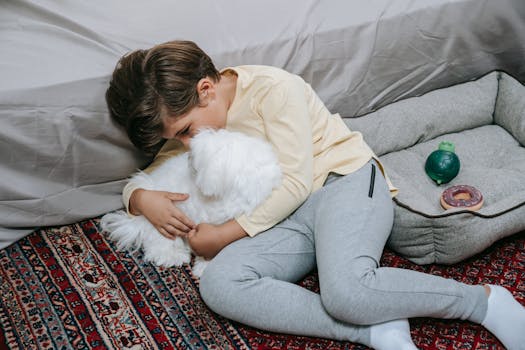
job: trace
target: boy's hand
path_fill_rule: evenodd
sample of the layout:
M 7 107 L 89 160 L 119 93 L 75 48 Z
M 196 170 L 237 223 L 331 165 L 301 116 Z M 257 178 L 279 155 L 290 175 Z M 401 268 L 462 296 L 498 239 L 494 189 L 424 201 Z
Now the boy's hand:
M 215 225 L 203 223 L 197 225 L 194 229 L 190 231 L 187 237 L 190 245 L 194 253 L 207 259 L 211 259 L 223 249 L 227 245 L 232 242 L 241 238 L 247 237 L 247 233 L 242 228 L 235 220 L 231 220 L 221 225 Z
M 132 194 L 130 198 L 129 208 L 131 213 L 135 215 L 144 215 L 156 229 L 164 236 L 168 238 L 173 239 L 179 236 L 185 237 L 196 226 L 175 204 L 178 202 L 186 200 L 189 196 L 188 194 L 167 192 L 163 191 L 154 191 L 141 189 L 137 189 Z
M 205 223 L 201 223 L 196 226 L 196 228 L 190 231 L 187 237 L 190 245 L 194 253 L 199 256 L 209 259 L 213 257 L 226 245 L 222 243 L 221 233 L 220 230 L 220 226 Z

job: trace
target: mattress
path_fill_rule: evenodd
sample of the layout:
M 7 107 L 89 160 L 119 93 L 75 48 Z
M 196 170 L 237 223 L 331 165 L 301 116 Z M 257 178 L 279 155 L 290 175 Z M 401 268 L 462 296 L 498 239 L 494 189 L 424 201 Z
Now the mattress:
M 119 57 L 128 51 L 175 39 L 191 39 L 209 53 L 219 68 L 244 64 L 261 64 L 278 66 L 300 75 L 311 84 L 331 111 L 349 117 L 364 115 L 395 101 L 422 94 L 437 88 L 476 78 L 494 69 L 505 71 L 520 81 L 525 82 L 525 2 L 521 0 L 473 0 L 439 1 L 379 0 L 363 3 L 357 0 L 331 2 L 299 0 L 281 1 L 202 0 L 198 2 L 158 0 L 146 4 L 121 0 L 81 2 L 72 0 L 0 1 L 0 179 L 0 249 L 39 226 L 68 224 L 122 207 L 120 193 L 129 175 L 150 161 L 134 149 L 123 132 L 109 120 L 103 96 L 111 73 Z

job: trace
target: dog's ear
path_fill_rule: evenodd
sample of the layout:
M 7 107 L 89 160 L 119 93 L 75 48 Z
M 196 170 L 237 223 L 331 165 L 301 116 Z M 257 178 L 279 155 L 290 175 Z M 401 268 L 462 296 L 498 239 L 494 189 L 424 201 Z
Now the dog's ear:
M 222 197 L 227 194 L 236 198 L 240 201 L 250 203 L 248 207 L 253 207 L 258 204 L 271 193 L 272 189 L 280 183 L 281 173 L 277 159 L 270 145 L 265 141 L 239 133 L 223 130 L 213 131 L 207 130 L 196 135 L 192 140 L 190 162 L 196 173 L 195 180 L 197 186 L 204 195 Z
M 195 136 L 192 140 L 190 162 L 195 171 L 195 183 L 204 195 L 208 196 L 223 197 L 227 196 L 235 200 L 246 212 L 252 210 L 266 198 L 281 181 L 281 172 L 278 161 L 270 145 L 266 141 L 235 132 L 229 132 L 225 130 L 212 131 L 207 130 Z
M 193 168 L 195 176 L 195 184 L 205 196 L 220 196 L 231 191 L 232 183 L 237 169 L 234 169 L 231 163 L 232 156 L 230 146 L 232 142 L 229 138 L 229 133 L 223 130 L 216 130 L 204 129 L 192 138 L 190 148 L 190 166 Z
M 236 145 L 239 154 L 239 158 L 243 158 L 243 164 L 239 168 L 233 188 L 236 193 L 236 198 L 245 203 L 244 207 L 247 213 L 251 212 L 255 207 L 262 203 L 281 182 L 282 175 L 277 156 L 275 154 L 271 145 L 264 140 L 245 136 L 245 138 Z

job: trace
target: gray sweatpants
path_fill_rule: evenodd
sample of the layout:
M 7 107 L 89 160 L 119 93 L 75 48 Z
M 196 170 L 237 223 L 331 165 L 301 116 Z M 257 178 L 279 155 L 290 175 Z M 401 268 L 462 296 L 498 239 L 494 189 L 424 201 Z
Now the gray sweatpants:
M 487 298 L 483 287 L 463 284 L 453 280 L 409 270 L 379 266 L 379 261 L 393 222 L 393 206 L 387 185 L 375 161 L 371 161 L 359 170 L 346 176 L 331 175 L 323 187 L 314 193 L 289 217 L 272 228 L 253 237 L 246 237 L 227 246 L 209 263 L 200 281 L 200 292 L 205 303 L 217 313 L 233 320 L 268 331 L 353 341 L 369 345 L 370 333 L 368 325 L 396 319 L 415 317 L 458 318 L 481 323 L 487 310 Z M 314 293 L 295 284 L 317 265 L 321 294 Z

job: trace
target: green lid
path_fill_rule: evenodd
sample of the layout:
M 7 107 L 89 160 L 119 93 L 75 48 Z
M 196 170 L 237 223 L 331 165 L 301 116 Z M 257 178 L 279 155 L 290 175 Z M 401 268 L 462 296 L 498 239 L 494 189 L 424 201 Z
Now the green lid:
M 454 154 L 455 150 L 455 146 L 452 142 L 446 141 L 441 141 L 438 147 L 439 150 L 453 152 Z

